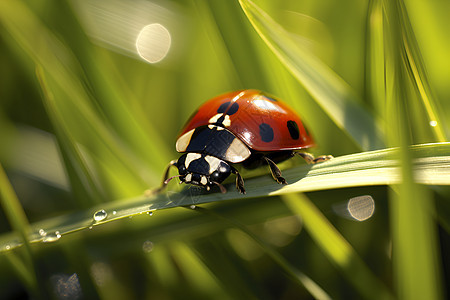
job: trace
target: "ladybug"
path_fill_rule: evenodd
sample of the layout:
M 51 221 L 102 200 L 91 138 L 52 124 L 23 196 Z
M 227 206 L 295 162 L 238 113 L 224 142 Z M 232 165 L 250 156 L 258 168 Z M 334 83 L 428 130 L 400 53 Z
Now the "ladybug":
M 316 163 L 333 158 L 329 155 L 314 158 L 311 154 L 297 151 L 314 146 L 314 141 L 304 126 L 299 116 L 284 103 L 258 90 L 242 90 L 227 93 L 212 99 L 203 104 L 193 115 L 181 131 L 176 142 L 176 150 L 184 154 L 177 160 L 171 161 L 165 173 L 161 190 L 166 186 L 171 179 L 178 177 L 182 183 L 191 184 L 204 187 L 209 191 L 213 186 L 218 186 L 223 194 L 227 191 L 221 183 L 231 174 L 236 175 L 236 187 L 240 193 L 245 194 L 244 180 L 234 165 L 239 163 L 245 168 L 255 168 L 263 164 L 267 164 L 273 177 L 279 184 L 287 184 L 281 172 L 276 163 L 281 162 L 297 154 L 301 156 L 309 163 Z M 177 167 L 180 174 L 169 178 L 169 171 L 172 166 Z

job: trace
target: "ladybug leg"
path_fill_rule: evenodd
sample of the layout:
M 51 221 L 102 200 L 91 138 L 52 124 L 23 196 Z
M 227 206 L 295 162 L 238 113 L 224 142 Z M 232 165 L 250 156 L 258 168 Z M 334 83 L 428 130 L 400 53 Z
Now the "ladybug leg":
M 264 156 L 265 161 L 266 161 L 270 168 L 271 173 L 274 179 L 275 180 L 280 184 L 287 184 L 286 180 L 280 175 L 282 175 L 281 171 L 275 163 L 270 159 Z
M 294 152 L 295 154 L 300 156 L 305 159 L 305 161 L 309 164 L 315 164 L 321 162 L 326 161 L 333 158 L 333 156 L 331 155 L 325 155 L 319 156 L 316 158 L 311 154 L 310 153 L 302 152 Z
M 226 188 L 221 184 L 217 182 L 213 181 L 211 182 L 216 185 L 220 188 L 221 193 L 224 194 L 227 192 Z
M 159 188 L 155 190 L 155 193 L 159 193 L 160 192 L 166 187 L 169 182 L 173 177 L 169 178 L 169 172 L 171 167 L 177 167 L 177 160 L 172 160 L 167 167 L 165 171 L 162 184 Z
M 238 171 L 233 167 L 232 166 L 231 171 L 232 173 L 236 175 L 236 187 L 241 194 L 246 194 L 246 192 L 244 186 L 244 181 L 242 177 Z

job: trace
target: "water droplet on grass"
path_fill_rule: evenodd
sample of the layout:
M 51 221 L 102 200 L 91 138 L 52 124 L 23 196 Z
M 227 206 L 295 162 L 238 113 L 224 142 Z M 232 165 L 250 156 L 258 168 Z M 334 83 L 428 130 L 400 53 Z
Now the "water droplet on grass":
M 54 233 L 50 233 L 46 234 L 47 235 L 43 238 L 43 242 L 45 243 L 48 243 L 58 241 L 61 237 L 61 235 L 59 231 L 55 231 Z
M 105 218 L 106 220 L 107 215 L 106 211 L 102 209 L 103 210 L 100 210 L 94 213 L 93 218 L 95 222 L 99 222 L 104 220 Z

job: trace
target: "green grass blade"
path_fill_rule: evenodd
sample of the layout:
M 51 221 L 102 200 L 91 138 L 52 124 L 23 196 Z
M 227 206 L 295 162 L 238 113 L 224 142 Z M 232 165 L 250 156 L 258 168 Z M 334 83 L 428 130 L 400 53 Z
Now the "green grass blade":
M 219 214 L 212 211 L 200 208 L 196 208 L 196 211 L 198 211 L 208 215 L 211 215 L 233 225 L 235 227 L 240 229 L 244 233 L 248 236 L 260 246 L 268 256 L 272 258 L 286 273 L 293 281 L 302 286 L 316 299 L 332 299 L 321 287 L 305 274 L 299 270 L 291 264 L 279 253 L 273 249 L 273 248 L 242 224 L 232 219 L 226 218 Z
M 29 228 L 29 224 L 26 216 L 21 204 L 18 199 L 14 191 L 2 166 L 0 164 L 0 201 L 1 205 L 12 228 L 19 233 L 25 243 L 27 243 L 27 240 Z
M 214 298 L 214 295 L 227 295 L 220 283 L 220 282 L 211 270 L 202 262 L 200 257 L 188 245 L 178 242 L 173 242 L 170 246 L 171 251 L 177 265 L 180 270 L 185 276 L 188 281 L 190 286 L 199 291 L 201 291 L 201 294 L 207 295 L 207 298 Z M 223 299 L 230 299 L 231 297 L 224 296 Z
M 344 238 L 329 222 L 307 197 L 301 194 L 288 194 L 283 196 L 284 201 L 292 211 L 300 216 L 304 222 L 306 229 L 311 236 L 329 259 L 333 263 L 337 266 L 365 299 L 393 299 L 394 297 L 384 284 L 373 274 L 351 246 Z
M 68 46 L 61 41 L 26 5 L 18 1 L 0 3 L 0 19 L 6 30 L 20 47 L 25 55 L 22 59 L 30 59 L 38 68 L 38 74 L 44 93 L 44 103 L 53 122 L 55 128 L 61 128 L 60 139 L 64 135 L 65 141 L 60 141 L 63 147 L 68 145 L 67 140 L 71 141 L 72 145 L 64 150 L 67 157 L 73 157 L 76 165 L 81 155 L 73 150 L 81 145 L 85 147 L 84 156 L 88 156 L 95 166 L 95 171 L 91 163 L 91 172 L 96 172 L 97 180 L 102 183 L 96 188 L 107 192 L 109 196 L 104 198 L 121 198 L 129 196 L 145 189 L 148 182 L 159 180 L 159 174 L 149 172 L 147 166 L 153 161 L 162 168 L 165 164 L 167 151 L 160 151 L 163 143 L 158 142 L 158 138 L 150 139 L 148 135 L 140 129 L 136 129 L 136 122 L 119 99 L 119 92 L 114 89 L 115 84 L 108 77 L 107 84 L 101 84 L 107 92 L 103 92 L 104 104 L 102 109 L 85 82 L 84 72 L 77 58 Z M 109 112 L 116 117 L 122 113 L 123 119 L 115 122 L 121 126 L 128 124 L 129 135 L 123 134 L 124 129 L 116 130 L 104 120 L 104 114 Z M 123 136 L 131 137 L 138 146 L 131 150 L 129 145 L 125 143 Z M 80 166 L 72 167 L 77 168 L 87 170 L 87 162 Z M 144 153 L 147 149 L 146 157 L 136 155 L 135 151 Z M 93 185 L 88 183 L 84 190 L 91 190 Z M 92 175 L 86 173 L 86 177 L 92 177 L 87 181 L 93 182 Z M 96 78 L 103 77 L 96 73 Z M 80 182 L 86 181 L 81 177 Z
M 0 164 L 0 204 L 13 230 L 19 234 L 20 238 L 20 242 L 14 241 L 1 246 L 1 249 L 6 250 L 12 249 L 21 244 L 25 245 L 22 249 L 22 260 L 15 256 L 15 253 L 11 253 L 6 256 L 8 261 L 27 287 L 37 295 L 39 295 L 38 280 L 37 280 L 32 257 L 32 252 L 29 241 L 30 226 L 25 213 L 12 187 L 2 166 Z
M 418 96 L 420 104 L 424 109 L 422 112 L 429 126 L 431 132 L 434 137 L 434 141 L 443 142 L 448 140 L 444 130 L 445 126 L 444 118 L 441 115 L 438 102 L 434 99 L 426 70 L 414 32 L 410 22 L 408 12 L 403 1 L 402 0 L 397 2 L 399 3 L 399 20 L 401 24 L 402 41 L 404 46 L 404 61 L 408 72 L 409 78 Z
M 409 57 L 411 37 L 410 33 L 405 32 L 405 26 L 409 21 L 405 10 L 402 1 L 385 1 L 386 22 L 389 26 L 386 51 L 387 58 L 386 65 L 386 82 L 393 84 L 387 89 L 386 101 L 389 105 L 386 120 L 390 130 L 387 137 L 390 145 L 399 147 L 399 151 L 396 155 L 400 165 L 400 172 L 401 180 L 398 185 L 394 185 L 395 192 L 391 193 L 390 212 L 393 254 L 393 269 L 399 299 L 442 299 L 440 271 L 438 260 L 437 230 L 434 218 L 434 200 L 426 189 L 418 184 L 420 180 L 415 172 L 413 163 L 417 154 L 409 146 L 416 137 L 411 132 L 414 127 L 407 121 L 411 118 L 418 120 L 411 111 L 411 106 L 417 105 L 417 78 L 410 75 L 416 57 Z
M 386 94 L 385 69 L 386 58 L 385 55 L 385 42 L 384 25 L 383 0 L 370 0 L 369 5 L 367 23 L 367 30 L 368 36 L 366 41 L 367 45 L 367 55 L 366 59 L 367 69 L 367 75 L 366 75 L 369 94 L 373 105 L 380 116 L 384 116 L 386 111 L 386 104 L 385 100 Z
M 251 23 L 259 35 L 285 66 L 294 76 L 309 92 L 338 127 L 347 132 L 360 147 L 365 150 L 383 148 L 384 144 L 381 132 L 376 119 L 362 106 L 354 93 L 348 85 L 336 74 L 328 67 L 307 50 L 299 48 L 291 39 L 288 33 L 277 23 L 254 3 L 249 0 L 240 0 L 241 7 Z
M 142 196 L 113 203 L 106 203 L 98 207 L 74 214 L 65 215 L 33 224 L 29 239 L 33 242 L 42 242 L 46 239 L 39 232 L 40 228 L 48 233 L 61 237 L 71 233 L 135 215 L 140 215 L 158 210 L 235 199 L 260 197 L 347 187 L 397 184 L 401 182 L 401 169 L 397 158 L 398 149 L 386 149 L 338 157 L 330 161 L 312 166 L 308 165 L 303 165 L 282 171 L 283 175 L 290 184 L 283 186 L 279 185 L 268 175 L 253 178 L 245 180 L 247 195 L 238 194 L 233 183 L 226 185 L 228 192 L 224 194 L 207 192 L 193 187 L 186 189 L 179 193 L 169 192 L 163 194 L 146 197 Z M 438 143 L 436 144 L 419 145 L 411 148 L 414 158 L 414 170 L 415 178 L 418 183 L 433 185 L 450 185 L 450 143 Z M 105 218 L 98 221 L 93 220 L 95 211 L 104 210 L 106 214 Z M 0 239 L 0 249 L 5 249 L 3 245 L 10 243 L 10 237 Z

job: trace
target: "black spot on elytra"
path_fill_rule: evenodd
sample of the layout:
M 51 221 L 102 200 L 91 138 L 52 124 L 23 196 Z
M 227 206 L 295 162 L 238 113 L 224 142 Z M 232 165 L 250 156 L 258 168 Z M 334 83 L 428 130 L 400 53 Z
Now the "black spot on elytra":
M 300 136 L 298 125 L 295 121 L 290 120 L 288 121 L 287 122 L 287 127 L 289 131 L 291 138 L 295 140 L 299 139 L 299 134 Z
M 229 105 L 230 103 L 231 102 L 226 102 L 222 104 L 221 104 L 219 108 L 217 109 L 217 113 L 224 113 Z
M 238 103 L 234 102 L 232 105 L 230 100 L 229 102 L 222 103 L 217 110 L 218 113 L 224 113 L 227 115 L 232 115 L 238 111 L 239 107 Z M 231 103 L 231 107 L 230 105 Z
M 234 102 L 228 110 L 226 114 L 228 115 L 232 115 L 238 111 L 239 107 L 238 103 Z
M 272 128 L 269 124 L 263 123 L 259 125 L 260 133 L 259 131 L 262 141 L 265 142 L 271 142 L 274 138 L 274 133 Z

